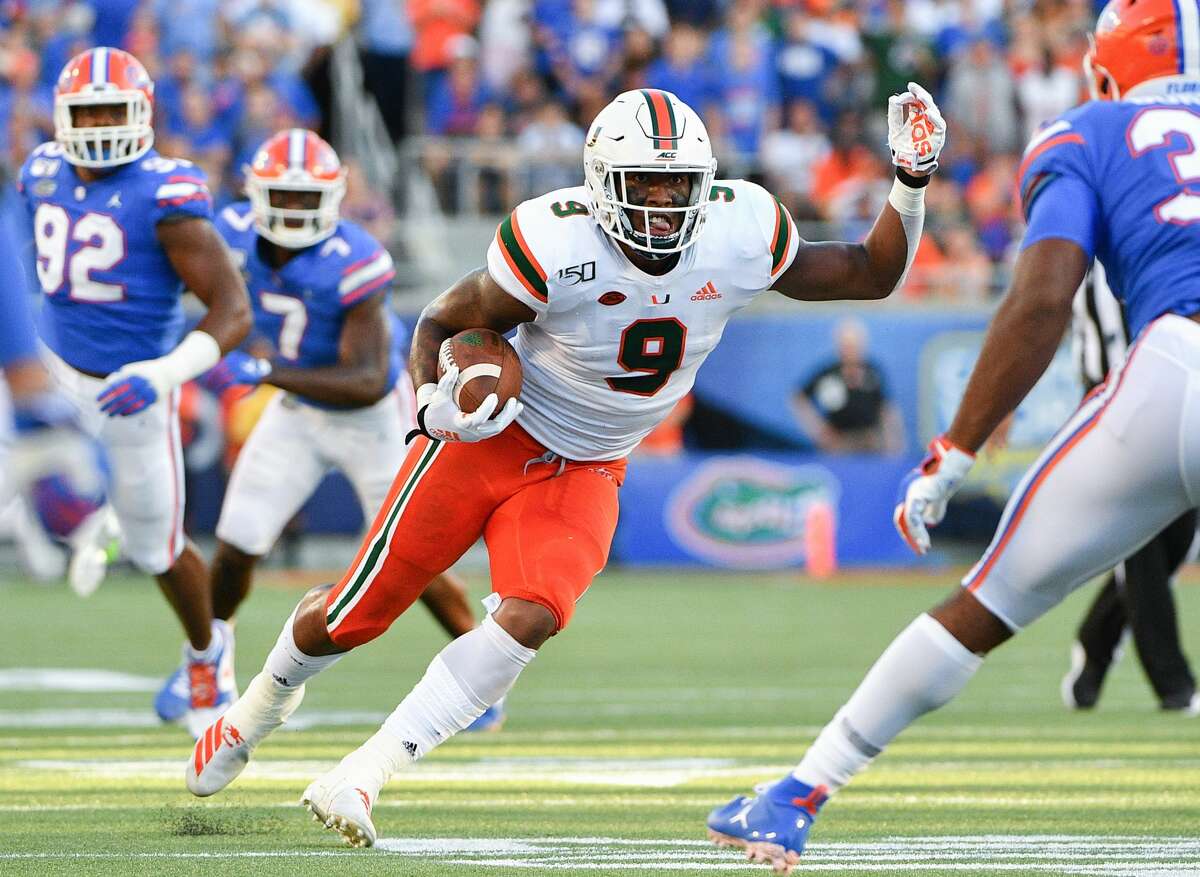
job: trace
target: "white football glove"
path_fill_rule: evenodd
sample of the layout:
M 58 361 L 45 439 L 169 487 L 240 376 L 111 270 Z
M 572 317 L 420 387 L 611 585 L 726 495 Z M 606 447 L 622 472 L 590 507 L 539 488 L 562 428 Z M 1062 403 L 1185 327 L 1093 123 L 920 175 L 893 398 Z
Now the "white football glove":
M 919 555 L 925 554 L 931 545 L 927 527 L 937 525 L 944 518 L 948 501 L 961 485 L 974 462 L 975 455 L 956 446 L 943 435 L 933 440 L 929 446 L 930 455 L 918 467 L 910 472 L 900 486 L 900 501 L 895 508 L 893 520 L 897 530 L 912 550 Z
M 933 172 L 938 166 L 938 158 L 946 140 L 946 124 L 930 93 L 916 82 L 909 82 L 907 91 L 889 98 L 888 113 L 889 143 L 893 164 L 911 173 L 922 175 Z
M 495 393 L 490 394 L 473 413 L 463 413 L 454 400 L 454 391 L 459 372 L 457 365 L 447 369 L 436 385 L 431 383 L 424 385 L 417 390 L 418 419 L 419 429 L 414 432 L 422 432 L 435 440 L 448 441 L 476 442 L 496 436 L 509 426 L 521 412 L 523 406 L 514 396 L 496 413 L 499 401 Z

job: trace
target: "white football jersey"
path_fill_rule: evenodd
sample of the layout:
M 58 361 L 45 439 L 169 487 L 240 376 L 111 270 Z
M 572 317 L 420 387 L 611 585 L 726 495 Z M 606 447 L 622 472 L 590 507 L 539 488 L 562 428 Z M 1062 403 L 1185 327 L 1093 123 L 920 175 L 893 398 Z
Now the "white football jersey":
M 523 366 L 521 426 L 550 450 L 573 460 L 614 460 L 628 455 L 692 388 L 699 367 L 718 342 L 730 317 L 769 287 L 794 259 L 800 242 L 791 218 L 779 202 L 760 186 L 739 179 L 714 183 L 705 225 L 696 243 L 684 251 L 677 266 L 664 276 L 652 276 L 635 267 L 589 214 L 584 187 L 561 189 L 520 204 L 499 228 L 488 252 L 488 273 L 503 288 L 537 313 L 535 321 L 520 325 L 514 344 Z

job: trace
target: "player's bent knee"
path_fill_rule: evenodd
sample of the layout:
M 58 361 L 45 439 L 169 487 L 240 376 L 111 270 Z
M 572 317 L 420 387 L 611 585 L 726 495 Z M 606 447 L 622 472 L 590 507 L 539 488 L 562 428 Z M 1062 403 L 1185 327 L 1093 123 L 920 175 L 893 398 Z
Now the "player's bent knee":
M 214 573 L 218 570 L 232 574 L 243 573 L 250 570 L 263 556 L 248 552 L 227 541 L 218 540 L 217 547 L 213 557 L 212 565 Z
M 293 636 L 297 647 L 304 653 L 314 657 L 330 655 L 348 651 L 358 644 L 347 644 L 336 642 L 328 629 L 326 619 L 326 606 L 330 591 L 335 586 L 331 583 L 314 587 L 304 595 L 296 609 L 293 625 Z
M 535 597 L 528 598 L 505 596 L 500 606 L 493 615 L 493 619 L 514 639 L 526 648 L 537 649 L 564 627 L 569 617 L 563 618 L 559 609 L 539 600 Z
M 986 607 L 966 588 L 956 588 L 955 592 L 929 614 L 967 649 L 977 654 L 985 654 L 1012 637 L 1014 633 L 1000 618 Z
M 182 546 L 176 548 L 173 554 L 170 550 L 161 546 L 141 546 L 130 540 L 122 543 L 122 555 L 142 573 L 155 577 L 168 576 L 173 572 L 183 553 Z
M 278 534 L 270 532 L 246 522 L 244 518 L 239 522 L 229 522 L 224 514 L 218 522 L 215 534 L 221 544 L 227 545 L 245 555 L 261 557 L 268 553 L 276 540 Z

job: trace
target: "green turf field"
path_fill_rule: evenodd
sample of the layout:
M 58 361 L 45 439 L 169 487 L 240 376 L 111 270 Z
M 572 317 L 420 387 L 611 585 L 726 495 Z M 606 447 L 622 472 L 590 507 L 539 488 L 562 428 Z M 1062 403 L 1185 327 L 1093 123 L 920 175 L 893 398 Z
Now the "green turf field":
M 14 582 L 0 584 L 0 874 L 473 875 L 765 873 L 701 842 L 709 808 L 788 768 L 895 633 L 951 586 L 949 575 L 931 585 L 898 584 L 881 574 L 820 586 L 789 577 L 688 574 L 605 573 L 582 602 L 571 629 L 544 649 L 511 696 L 509 725 L 498 735 L 456 738 L 388 786 L 375 811 L 381 842 L 373 851 L 346 850 L 294 803 L 307 782 L 367 736 L 422 672 L 442 638 L 418 606 L 383 639 L 360 650 L 314 683 L 295 721 L 309 726 L 270 738 L 249 771 L 224 794 L 202 802 L 188 796 L 181 776 L 192 745 L 181 730 L 151 723 L 152 686 L 172 668 L 180 641 L 164 603 L 150 581 L 111 580 L 90 600 Z M 1116 669 L 1098 713 L 1070 716 L 1059 704 L 1058 683 L 1083 594 L 994 655 L 959 701 L 916 726 L 822 813 L 800 874 L 1200 874 L 1200 722 L 1159 714 L 1130 656 Z M 248 602 L 239 626 L 239 678 L 243 685 L 258 667 L 299 591 L 261 586 Z M 1179 589 L 1186 639 L 1200 652 L 1200 587 Z M 104 670 L 106 675 L 52 674 L 53 667 Z

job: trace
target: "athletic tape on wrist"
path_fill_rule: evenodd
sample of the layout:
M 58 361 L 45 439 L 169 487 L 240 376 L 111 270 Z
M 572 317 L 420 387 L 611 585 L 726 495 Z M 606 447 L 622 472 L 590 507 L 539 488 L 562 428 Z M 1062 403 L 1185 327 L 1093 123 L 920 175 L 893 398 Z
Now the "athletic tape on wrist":
M 906 184 L 898 175 L 888 196 L 888 202 L 903 216 L 924 216 L 924 199 L 925 191 L 924 187 L 914 187 Z
M 898 212 L 906 238 L 907 253 L 904 270 L 893 289 L 898 289 L 904 284 L 913 263 L 919 244 L 925 214 L 924 201 L 924 188 L 914 188 L 907 185 L 897 177 L 888 198 L 888 202 Z
M 171 387 L 177 387 L 207 371 L 221 360 L 221 350 L 217 341 L 208 332 L 193 330 L 170 352 L 154 361 L 160 374 Z

